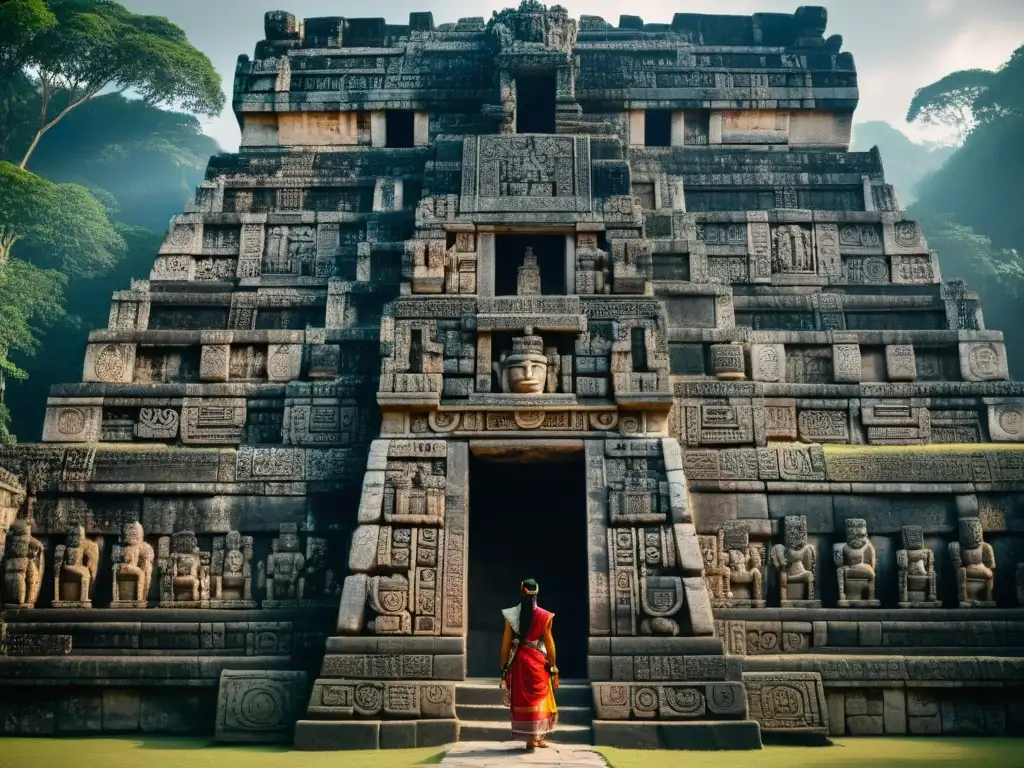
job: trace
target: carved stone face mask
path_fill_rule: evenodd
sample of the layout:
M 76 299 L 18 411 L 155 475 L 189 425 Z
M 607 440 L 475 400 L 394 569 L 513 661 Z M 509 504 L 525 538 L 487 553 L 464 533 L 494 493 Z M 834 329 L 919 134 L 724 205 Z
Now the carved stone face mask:
M 527 354 L 525 355 L 510 355 L 506 360 L 509 385 L 512 391 L 521 394 L 538 394 L 544 391 L 547 375 L 547 359 L 544 355 Z

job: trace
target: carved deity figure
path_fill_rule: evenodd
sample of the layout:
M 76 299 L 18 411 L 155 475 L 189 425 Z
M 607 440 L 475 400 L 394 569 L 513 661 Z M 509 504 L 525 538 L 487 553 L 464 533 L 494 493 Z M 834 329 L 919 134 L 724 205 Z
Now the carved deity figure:
M 54 556 L 54 607 L 91 607 L 92 591 L 98 573 L 99 557 L 99 544 L 86 538 L 84 526 L 73 526 L 69 532 L 65 544 L 57 546 Z
M 278 537 L 272 541 L 272 553 L 268 556 L 265 566 L 260 568 L 259 581 L 266 586 L 266 601 L 288 601 L 301 600 L 304 596 L 304 580 L 305 558 L 300 552 L 300 540 L 297 524 L 281 524 Z
M 184 531 L 173 534 L 168 545 L 166 539 L 161 539 L 162 604 L 187 603 L 198 603 L 208 598 L 209 586 L 209 567 L 208 556 L 201 552 L 195 533 L 191 531 Z
M 499 377 L 503 392 L 522 394 L 539 394 L 544 393 L 548 383 L 548 358 L 544 350 L 542 337 L 533 335 L 514 337 L 512 352 L 502 352 L 499 361 L 495 365 L 495 371 Z
M 41 542 L 32 536 L 30 522 L 23 520 L 17 520 L 12 524 L 7 538 L 4 565 L 4 602 L 11 607 L 34 608 L 39 596 L 45 563 L 44 548 Z
M 810 231 L 798 225 L 783 225 L 776 229 L 774 235 L 774 260 L 775 271 L 779 273 L 815 273 L 814 251 Z
M 817 568 L 817 555 L 815 547 L 807 542 L 807 524 L 805 516 L 791 516 L 785 518 L 785 543 L 776 545 L 772 551 L 772 560 L 779 572 L 781 607 L 811 607 L 811 602 L 819 606 L 821 601 L 815 600 L 815 584 Z
M 984 542 L 982 524 L 980 518 L 961 518 L 959 522 L 959 541 L 950 543 L 949 550 L 957 575 L 959 607 L 963 608 L 982 607 L 996 607 L 993 598 L 994 572 L 996 565 L 994 552 L 991 546 Z
M 729 605 L 738 605 L 756 607 L 764 607 L 762 550 L 758 545 L 750 545 L 748 530 L 744 524 L 729 523 L 719 530 L 718 539 L 725 597 Z
M 833 554 L 839 589 L 838 607 L 880 607 L 880 602 L 875 598 L 876 586 L 876 552 L 869 539 L 866 520 L 860 519 L 847 519 L 845 524 L 846 528 L 846 542 L 833 546 Z
M 238 531 L 230 531 L 223 540 L 215 542 L 211 583 L 211 597 L 212 601 L 235 602 L 252 602 L 252 593 L 251 563 L 253 552 L 253 542 L 251 537 L 243 537 Z
M 125 607 L 118 604 L 127 604 L 138 607 L 145 607 L 148 598 L 154 561 L 154 550 L 144 539 L 144 530 L 141 524 L 137 522 L 124 525 L 122 530 L 121 543 L 113 550 L 113 607 Z
M 941 607 L 941 602 L 937 598 L 936 577 L 933 551 L 924 545 L 923 531 L 920 526 L 903 526 L 902 531 L 903 548 L 897 552 L 897 561 L 899 576 L 899 608 L 934 608 Z
M 533 296 L 542 294 L 540 271 L 537 258 L 531 246 L 526 246 L 523 263 L 518 269 L 517 278 L 517 296 Z

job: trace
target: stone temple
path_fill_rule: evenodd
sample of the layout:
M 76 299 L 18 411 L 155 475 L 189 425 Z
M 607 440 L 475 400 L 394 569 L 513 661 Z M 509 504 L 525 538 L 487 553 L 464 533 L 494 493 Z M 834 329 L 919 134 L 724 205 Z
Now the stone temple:
M 666 24 L 623 15 L 616 24 L 527 1 L 517 9 L 437 26 L 428 12 L 394 25 L 378 18 L 266 16 L 266 39 L 238 61 L 233 102 L 243 132 L 240 153 L 215 156 L 190 210 L 175 218 L 148 277 L 113 295 L 108 328 L 90 334 L 81 382 L 53 388 L 40 443 L 0 451 L 0 527 L 5 535 L 0 715 L 4 734 L 213 732 L 220 741 L 286 741 L 304 749 L 399 747 L 508 736 L 497 683 L 502 608 L 516 602 L 521 579 L 537 578 L 542 605 L 556 613 L 563 740 L 626 746 L 760 747 L 762 734 L 1019 734 L 1024 720 L 1024 385 L 1009 381 L 1002 333 L 986 329 L 976 294 L 941 278 L 938 259 L 885 180 L 880 153 L 848 151 L 858 92 L 855 65 L 819 7 L 741 17 L 677 14 Z

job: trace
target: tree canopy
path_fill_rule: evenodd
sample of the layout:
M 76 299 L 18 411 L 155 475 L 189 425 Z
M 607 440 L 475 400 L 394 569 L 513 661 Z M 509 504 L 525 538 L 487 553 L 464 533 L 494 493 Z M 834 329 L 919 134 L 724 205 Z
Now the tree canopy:
M 19 164 L 24 169 L 43 136 L 72 111 L 107 89 L 132 92 L 150 105 L 180 108 L 198 114 L 217 115 L 226 103 L 219 77 L 209 59 L 189 43 L 183 31 L 165 18 L 135 14 L 111 0 L 8 0 L 0 17 L 0 73 L 31 73 L 38 82 L 40 105 L 33 136 Z
M 955 134 L 957 143 L 962 144 L 976 124 L 975 104 L 979 97 L 992 83 L 996 73 L 981 69 L 971 69 L 954 72 L 929 85 L 917 90 L 911 102 L 906 119 L 909 123 L 918 122 L 930 125 L 940 125 L 951 129 Z

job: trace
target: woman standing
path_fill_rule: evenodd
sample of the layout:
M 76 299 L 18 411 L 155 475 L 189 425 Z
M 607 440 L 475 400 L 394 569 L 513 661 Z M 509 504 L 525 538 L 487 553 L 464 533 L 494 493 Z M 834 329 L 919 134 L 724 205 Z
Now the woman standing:
M 527 749 L 550 746 L 545 739 L 557 726 L 557 708 L 553 692 L 559 688 L 559 681 L 552 630 L 554 614 L 537 607 L 538 584 L 535 580 L 529 579 L 521 583 L 521 604 L 502 610 L 505 622 L 501 661 L 502 672 L 501 679 L 506 695 L 506 703 L 510 708 L 511 725 L 513 735 L 526 741 Z

